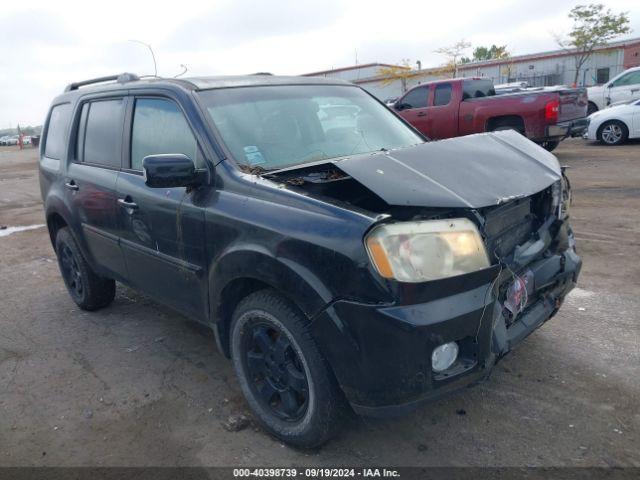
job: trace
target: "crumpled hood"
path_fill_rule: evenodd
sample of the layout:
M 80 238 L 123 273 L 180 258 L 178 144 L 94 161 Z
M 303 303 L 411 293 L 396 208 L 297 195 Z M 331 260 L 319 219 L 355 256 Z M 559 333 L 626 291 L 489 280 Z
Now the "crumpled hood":
M 541 191 L 561 179 L 561 169 L 555 156 L 514 131 L 500 131 L 426 143 L 411 147 L 385 152 L 358 155 L 332 161 L 337 167 L 372 191 L 390 205 L 407 206 L 462 208 L 479 208 L 499 204 L 515 198 L 529 196 Z

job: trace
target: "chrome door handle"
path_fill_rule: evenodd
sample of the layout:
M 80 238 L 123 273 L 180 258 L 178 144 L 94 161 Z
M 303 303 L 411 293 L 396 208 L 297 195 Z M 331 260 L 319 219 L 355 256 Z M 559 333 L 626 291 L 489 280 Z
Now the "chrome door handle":
M 65 183 L 65 187 L 70 190 L 75 191 L 79 190 L 79 186 L 76 184 L 74 180 L 70 180 Z
M 118 199 L 118 203 L 121 207 L 129 209 L 137 209 L 138 205 L 135 203 L 129 200 L 125 199 Z
M 416 116 L 421 117 L 427 116 L 427 113 L 425 112 L 420 112 L 416 114 Z

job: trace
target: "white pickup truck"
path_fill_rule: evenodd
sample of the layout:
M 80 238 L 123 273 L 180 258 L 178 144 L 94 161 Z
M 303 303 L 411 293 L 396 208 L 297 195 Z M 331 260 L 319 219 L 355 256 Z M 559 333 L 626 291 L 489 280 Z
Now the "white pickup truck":
M 597 86 L 589 87 L 587 90 L 589 102 L 588 107 L 588 114 L 601 110 L 612 104 L 627 102 L 636 98 L 640 98 L 640 67 L 634 67 L 621 73 L 605 84 Z

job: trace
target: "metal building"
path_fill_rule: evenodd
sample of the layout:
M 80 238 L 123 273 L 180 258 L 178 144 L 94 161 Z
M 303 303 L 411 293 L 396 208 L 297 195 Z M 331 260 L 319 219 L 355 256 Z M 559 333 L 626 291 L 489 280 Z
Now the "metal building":
M 515 56 L 505 60 L 495 60 L 469 63 L 458 66 L 457 77 L 483 77 L 492 79 L 495 84 L 518 82 L 526 82 L 531 86 L 572 85 L 575 74 L 575 55 L 571 51 L 557 50 L 539 53 Z M 357 83 L 382 100 L 401 96 L 404 91 L 418 84 L 446 77 L 440 68 L 428 68 L 414 71 L 406 79 L 389 79 L 380 75 L 380 69 L 389 66 L 388 64 L 372 63 L 311 73 L 304 75 L 339 78 Z M 618 74 L 631 67 L 640 66 L 640 37 L 614 42 L 598 48 L 581 68 L 577 84 L 587 86 L 605 83 Z

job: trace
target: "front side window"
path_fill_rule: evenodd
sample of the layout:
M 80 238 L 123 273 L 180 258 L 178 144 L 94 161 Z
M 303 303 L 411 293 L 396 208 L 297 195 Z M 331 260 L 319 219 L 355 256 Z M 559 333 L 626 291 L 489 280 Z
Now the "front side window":
M 428 87 L 418 87 L 411 91 L 404 97 L 400 101 L 401 104 L 408 105 L 404 108 L 412 108 L 410 109 L 419 108 L 424 108 L 427 106 L 428 94 Z
M 437 84 L 435 87 L 433 105 L 436 106 L 443 106 L 449 104 L 450 100 L 451 100 L 452 90 L 451 84 Z
M 50 114 L 45 141 L 45 145 L 44 156 L 53 159 L 60 160 L 64 154 L 65 150 L 65 141 L 70 117 L 71 109 L 70 104 L 62 104 L 53 107 Z
M 81 125 L 79 134 L 84 128 L 84 145 L 78 157 L 82 162 L 115 168 L 121 168 L 121 146 L 124 112 L 124 99 L 117 99 L 94 101 L 84 105 L 81 120 L 86 117 L 86 125 Z M 88 109 L 86 114 L 84 108 Z
M 424 142 L 422 138 L 409 128 L 390 111 L 361 89 L 353 86 L 318 85 L 286 85 L 215 89 L 198 93 L 226 146 L 239 164 L 250 166 L 259 166 L 267 171 L 299 164 L 375 151 L 405 147 Z
M 625 75 L 614 82 L 612 86 L 615 87 L 635 85 L 640 84 L 640 71 L 635 71 L 637 72 L 632 72 Z
M 145 156 L 159 154 L 184 154 L 195 162 L 198 156 L 196 140 L 182 112 L 174 102 L 166 99 L 152 99 L 143 98 L 136 99 L 131 140 L 131 169 L 136 170 L 142 170 L 142 162 Z

